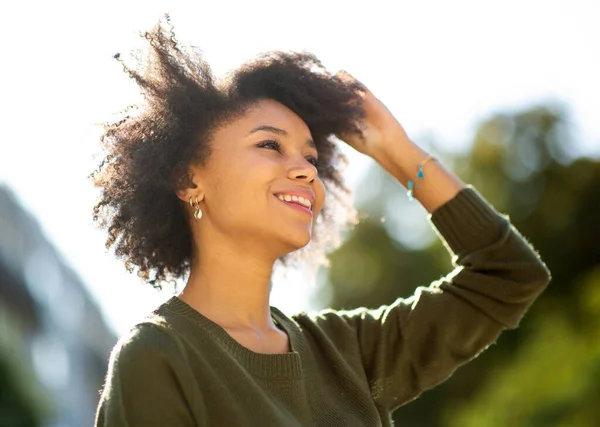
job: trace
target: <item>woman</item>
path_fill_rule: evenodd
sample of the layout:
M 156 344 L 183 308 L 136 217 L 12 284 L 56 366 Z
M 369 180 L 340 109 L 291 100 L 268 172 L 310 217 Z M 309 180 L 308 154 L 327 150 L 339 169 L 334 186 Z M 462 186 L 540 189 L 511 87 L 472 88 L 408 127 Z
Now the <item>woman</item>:
M 108 154 L 93 178 L 103 192 L 94 216 L 109 232 L 108 246 L 112 246 L 130 269 L 155 286 L 186 275 L 186 286 L 123 336 L 112 352 L 106 382 L 97 412 L 96 425 L 109 427 L 168 426 L 391 426 L 390 412 L 443 380 L 494 342 L 504 328 L 516 328 L 524 313 L 550 281 L 549 271 L 525 239 L 471 187 L 465 184 L 410 140 L 397 120 L 369 90 L 346 73 L 330 74 L 309 54 L 270 53 L 244 65 L 224 79 L 216 81 L 200 54 L 180 49 L 169 26 L 160 25 L 147 35 L 151 54 L 144 72 L 124 67 L 141 88 L 147 102 L 141 112 L 109 125 L 103 138 Z M 331 310 L 287 316 L 269 304 L 272 269 L 277 259 L 287 265 L 307 243 L 317 255 L 334 239 L 332 208 L 343 203 L 344 188 L 337 167 L 343 159 L 330 137 L 334 136 L 377 161 L 429 211 L 431 220 L 454 259 L 457 269 L 428 287 L 419 287 L 413 296 L 376 309 Z

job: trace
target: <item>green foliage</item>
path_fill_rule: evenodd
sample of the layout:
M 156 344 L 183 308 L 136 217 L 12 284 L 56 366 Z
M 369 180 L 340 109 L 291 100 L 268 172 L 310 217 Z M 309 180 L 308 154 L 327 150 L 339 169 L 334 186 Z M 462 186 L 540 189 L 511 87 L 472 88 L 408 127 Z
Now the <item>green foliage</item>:
M 499 211 L 509 214 L 513 223 L 534 245 L 552 272 L 553 282 L 530 310 L 517 330 L 505 332 L 500 339 L 481 356 L 462 368 L 447 381 L 396 412 L 395 416 L 399 424 L 405 426 L 485 427 L 514 426 L 530 427 L 597 426 L 600 417 L 600 268 L 600 162 L 590 159 L 574 159 L 572 155 L 577 145 L 566 111 L 559 105 L 547 105 L 520 112 L 497 114 L 482 122 L 477 128 L 470 153 L 462 156 L 436 152 L 466 182 L 472 183 Z M 329 305 L 339 308 L 388 304 L 398 297 L 410 295 L 416 286 L 426 284 L 452 269 L 449 256 L 437 240 L 429 246 L 413 247 L 409 242 L 430 241 L 421 234 L 417 239 L 409 237 L 424 224 L 407 217 L 419 214 L 405 200 L 402 189 L 377 167 L 366 182 L 371 185 L 359 208 L 367 220 L 357 226 L 344 245 L 331 255 L 331 269 L 325 286 L 332 298 Z
M 21 427 L 35 427 L 40 425 L 40 416 L 31 398 L 27 394 L 7 362 L 3 357 L 0 357 L 0 427 L 20 426 Z

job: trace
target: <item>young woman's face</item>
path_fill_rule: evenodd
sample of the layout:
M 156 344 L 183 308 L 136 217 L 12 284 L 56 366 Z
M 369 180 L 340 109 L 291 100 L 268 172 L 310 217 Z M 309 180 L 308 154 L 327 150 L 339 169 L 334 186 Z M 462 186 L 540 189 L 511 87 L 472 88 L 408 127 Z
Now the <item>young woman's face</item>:
M 220 235 L 226 235 L 242 243 L 269 245 L 280 256 L 305 246 L 310 241 L 313 224 L 323 205 L 325 194 L 324 186 L 318 175 L 315 165 L 318 155 L 309 129 L 302 119 L 285 106 L 273 100 L 268 99 L 257 102 L 243 116 L 216 130 L 212 140 L 210 157 L 204 168 L 198 172 L 203 182 L 203 221 L 216 228 Z M 310 208 L 300 206 L 308 201 L 312 204 Z M 279 196 L 292 200 L 283 202 Z M 297 195 L 304 199 L 293 200 Z

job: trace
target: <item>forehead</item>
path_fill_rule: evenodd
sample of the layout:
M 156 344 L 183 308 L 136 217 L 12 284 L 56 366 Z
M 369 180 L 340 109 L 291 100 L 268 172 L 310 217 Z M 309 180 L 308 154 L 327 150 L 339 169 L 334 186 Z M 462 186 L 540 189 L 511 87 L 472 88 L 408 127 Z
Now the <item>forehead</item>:
M 246 109 L 244 113 L 238 116 L 219 127 L 214 136 L 216 140 L 225 137 L 228 140 L 237 140 L 247 137 L 250 132 L 255 129 L 261 127 L 273 127 L 285 130 L 290 137 L 306 139 L 311 137 L 311 133 L 305 122 L 296 114 L 284 105 L 274 100 L 268 99 L 264 99 L 256 102 Z

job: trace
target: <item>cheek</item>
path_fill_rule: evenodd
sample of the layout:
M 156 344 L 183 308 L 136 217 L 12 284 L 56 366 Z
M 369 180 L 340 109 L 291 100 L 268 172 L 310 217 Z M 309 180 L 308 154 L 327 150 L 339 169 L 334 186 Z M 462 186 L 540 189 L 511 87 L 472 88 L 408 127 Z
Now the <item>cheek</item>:
M 218 170 L 213 171 L 213 176 L 215 176 L 212 193 L 223 205 L 232 210 L 241 214 L 247 214 L 251 211 L 259 207 L 258 200 L 266 195 L 270 183 L 276 175 L 272 164 L 259 158 L 241 158 L 237 159 L 229 159 L 221 164 Z

